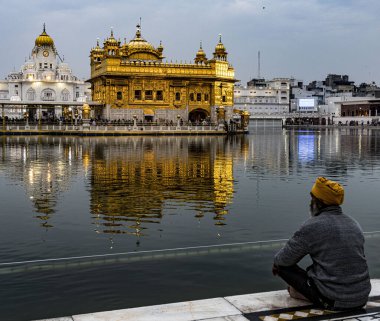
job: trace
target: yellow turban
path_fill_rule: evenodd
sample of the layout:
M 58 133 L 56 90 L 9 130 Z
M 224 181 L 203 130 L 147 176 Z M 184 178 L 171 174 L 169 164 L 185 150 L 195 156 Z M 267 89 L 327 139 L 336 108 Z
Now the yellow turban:
M 327 205 L 342 205 L 344 198 L 344 189 L 339 183 L 329 180 L 324 177 L 318 177 L 315 183 L 312 188 L 311 192 L 313 196 L 320 200 Z

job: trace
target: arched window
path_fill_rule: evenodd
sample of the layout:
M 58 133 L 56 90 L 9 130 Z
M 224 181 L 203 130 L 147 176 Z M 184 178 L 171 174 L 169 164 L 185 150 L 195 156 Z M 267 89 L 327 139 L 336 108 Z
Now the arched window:
M 33 88 L 29 88 L 26 93 L 26 97 L 28 101 L 34 101 L 35 99 L 35 90 Z
M 65 88 L 66 89 L 63 89 L 61 93 L 61 97 L 62 101 L 68 101 L 70 97 L 70 95 L 69 91 Z
M 44 101 L 55 101 L 56 95 L 54 90 L 50 88 L 46 88 L 48 89 L 44 89 L 41 93 L 41 100 Z
M 181 97 L 180 92 L 176 92 L 175 95 L 175 99 L 176 101 L 180 101 L 181 99 Z
M 122 93 L 123 92 L 119 91 L 117 93 L 117 100 L 122 100 Z

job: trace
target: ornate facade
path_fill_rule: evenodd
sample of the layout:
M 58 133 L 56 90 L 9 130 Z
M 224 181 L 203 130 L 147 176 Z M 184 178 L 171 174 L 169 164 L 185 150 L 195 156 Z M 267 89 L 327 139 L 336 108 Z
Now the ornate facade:
M 14 101 L 30 103 L 47 102 L 52 102 L 52 107 L 43 109 L 43 117 L 48 118 L 56 118 L 61 116 L 64 111 L 59 105 L 60 102 L 66 103 L 71 102 L 85 102 L 90 99 L 90 84 L 78 79 L 77 77 L 73 75 L 70 66 L 59 56 L 53 40 L 46 32 L 44 24 L 43 31 L 35 40 L 35 44 L 29 57 L 19 71 L 14 71 L 9 74 L 5 81 L 0 82 L 0 99 Z M 8 117 L 22 118 L 24 110 L 19 108 L 7 108 Z M 37 112 L 33 108 L 30 112 Z
M 156 48 L 142 37 L 140 26 L 138 24 L 135 36 L 131 41 L 122 43 L 114 37 L 113 32 L 104 42 L 102 47 L 97 43 L 96 47 L 91 50 L 91 71 L 92 99 L 105 105 L 96 111 L 97 117 L 106 118 L 111 120 L 136 118 L 145 121 L 175 121 L 179 119 L 195 121 L 209 120 L 215 122 L 218 118 L 220 121 L 230 119 L 233 115 L 234 75 L 234 70 L 227 60 L 227 52 L 220 38 L 212 58 L 208 60 L 201 44 L 193 63 L 171 63 L 163 61 L 163 49 L 162 43 Z

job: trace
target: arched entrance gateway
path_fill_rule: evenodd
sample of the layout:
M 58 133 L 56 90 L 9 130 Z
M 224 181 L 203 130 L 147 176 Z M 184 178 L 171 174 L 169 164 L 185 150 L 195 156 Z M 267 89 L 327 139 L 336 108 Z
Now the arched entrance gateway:
M 198 122 L 200 122 L 199 123 L 205 120 L 207 121 L 210 119 L 209 114 L 206 110 L 199 108 L 192 110 L 189 114 L 189 121 L 193 122 L 191 123 Z

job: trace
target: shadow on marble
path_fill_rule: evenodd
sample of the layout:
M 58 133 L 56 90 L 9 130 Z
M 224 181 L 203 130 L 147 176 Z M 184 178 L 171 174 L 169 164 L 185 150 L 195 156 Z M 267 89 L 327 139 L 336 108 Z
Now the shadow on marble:
M 244 313 L 249 313 L 262 311 L 279 309 L 293 307 L 298 307 L 303 306 L 310 305 L 310 302 L 291 298 L 286 290 L 282 290 L 276 291 L 262 293 L 258 293 L 226 297 L 224 298 L 237 308 Z M 371 279 L 372 290 L 369 297 L 380 296 L 380 279 Z
M 291 298 L 286 290 L 281 290 L 279 291 L 275 291 L 262 293 L 258 293 L 242 295 L 225 297 L 226 300 L 232 304 L 238 309 L 244 313 L 249 313 L 268 310 L 272 310 L 284 308 L 310 305 L 310 301 L 299 300 Z

